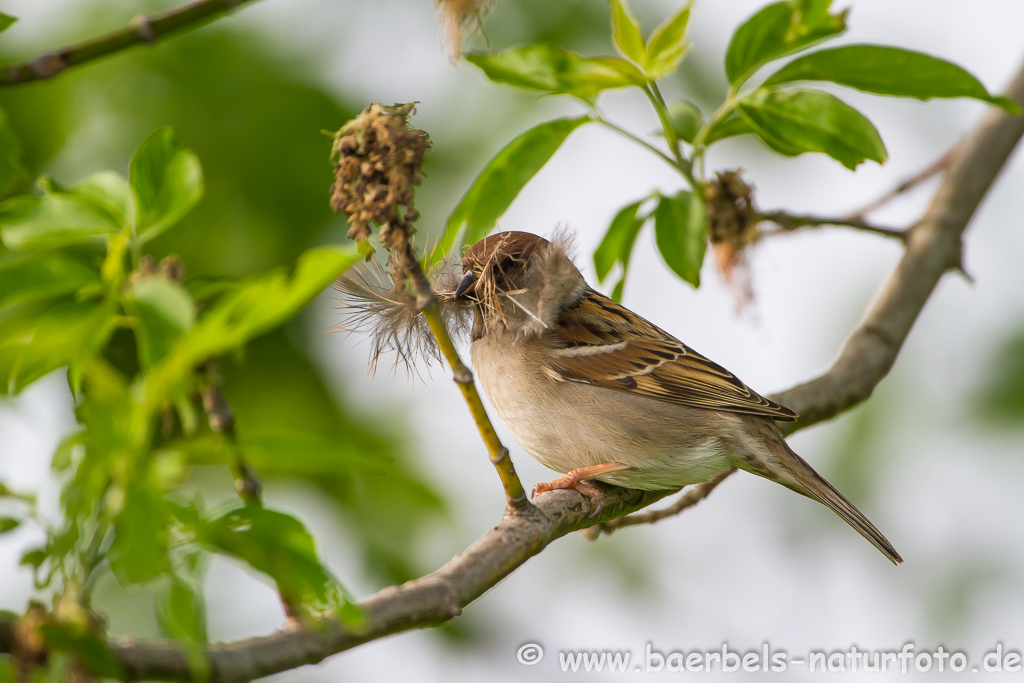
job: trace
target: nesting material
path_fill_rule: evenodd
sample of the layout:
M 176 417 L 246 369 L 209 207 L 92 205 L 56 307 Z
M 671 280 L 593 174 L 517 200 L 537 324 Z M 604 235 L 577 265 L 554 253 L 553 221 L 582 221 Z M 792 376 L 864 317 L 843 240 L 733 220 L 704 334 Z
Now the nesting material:
M 370 345 L 369 371 L 375 375 L 382 355 L 393 355 L 395 369 L 403 365 L 409 373 L 418 373 L 419 368 L 429 366 L 433 360 L 442 361 L 442 356 L 432 332 L 420 312 L 415 294 L 407 286 L 395 284 L 389 272 L 376 260 L 355 265 L 333 284 L 343 320 L 331 330 L 366 336 Z M 471 302 L 455 300 L 453 296 L 461 275 L 458 264 L 448 259 L 437 265 L 428 274 L 440 305 L 442 316 L 453 339 L 466 339 L 472 323 Z

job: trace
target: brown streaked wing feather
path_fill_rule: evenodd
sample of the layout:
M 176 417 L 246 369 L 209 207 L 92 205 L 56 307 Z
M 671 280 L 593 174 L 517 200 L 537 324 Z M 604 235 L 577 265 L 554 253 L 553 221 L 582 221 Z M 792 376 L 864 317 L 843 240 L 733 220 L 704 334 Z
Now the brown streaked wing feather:
M 548 372 L 554 379 L 585 383 L 617 390 L 628 391 L 659 400 L 700 408 L 761 415 L 778 420 L 792 421 L 798 417 L 794 412 L 757 394 L 726 369 L 694 351 L 675 338 L 601 294 L 589 289 L 579 303 L 565 312 L 560 327 L 554 334 L 556 352 L 549 363 Z

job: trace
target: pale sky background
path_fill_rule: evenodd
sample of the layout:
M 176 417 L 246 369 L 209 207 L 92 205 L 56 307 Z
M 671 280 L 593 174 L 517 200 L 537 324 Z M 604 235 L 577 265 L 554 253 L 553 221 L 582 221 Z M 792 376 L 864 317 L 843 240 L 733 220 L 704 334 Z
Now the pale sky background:
M 654 527 L 633 528 L 591 544 L 576 534 L 557 542 L 466 610 L 465 618 L 482 641 L 463 648 L 429 631 L 392 636 L 273 681 L 397 680 L 474 681 L 562 680 L 555 653 L 568 649 L 628 649 L 638 658 L 648 642 L 661 651 L 704 649 L 759 650 L 763 642 L 797 659 L 810 650 L 899 649 L 910 640 L 921 650 L 962 649 L 974 667 L 999 642 L 1019 652 L 1024 646 L 1024 447 L 1017 433 L 986 434 L 968 418 L 968 401 L 999 342 L 1024 322 L 1024 234 L 1019 227 L 1024 165 L 1019 155 L 1006 168 L 967 232 L 966 263 L 975 284 L 953 274 L 943 279 L 907 343 L 894 371 L 863 410 L 875 411 L 877 434 L 867 434 L 879 475 L 870 498 L 853 500 L 892 541 L 907 562 L 897 569 L 826 509 L 752 475 L 740 472 L 697 508 Z M 674 277 L 656 255 L 648 228 L 635 251 L 624 303 L 730 369 L 762 394 L 780 390 L 825 371 L 900 256 L 898 243 L 837 228 L 765 240 L 751 255 L 756 301 L 747 314 L 736 316 L 732 295 L 709 265 L 699 292 Z M 498 116 L 517 97 L 465 64 L 450 65 L 438 42 L 433 3 L 408 1 L 266 0 L 240 11 L 232 21 L 272 32 L 285 52 L 322 62 L 326 79 L 370 101 L 420 101 L 416 122 L 440 146 L 460 136 L 460 123 L 478 116 Z M 935 159 L 976 124 L 986 106 L 969 100 L 921 103 L 846 93 L 842 96 L 876 122 L 891 156 L 885 167 L 865 163 L 855 174 L 819 154 L 781 160 L 748 141 L 726 142 L 709 154 L 709 168 L 743 167 L 757 187 L 760 207 L 838 215 L 860 206 Z M 499 521 L 504 499 L 457 389 L 441 368 L 425 383 L 365 375 L 366 346 L 324 334 L 320 360 L 345 392 L 372 404 L 406 405 L 424 445 L 421 465 L 433 482 L 449 492 L 455 523 L 422 539 L 422 551 L 438 566 Z M 499 225 L 546 234 L 562 223 L 578 231 L 579 263 L 594 285 L 590 255 L 617 209 L 656 188 L 670 193 L 681 182 L 653 156 L 606 130 L 582 128 L 529 185 Z M 994 92 L 1004 88 L 1023 57 L 1024 4 L 1017 0 L 962 2 L 946 0 L 859 0 L 835 4 L 852 8 L 846 42 L 873 42 L 923 50 L 964 66 Z M 40 488 L 51 504 L 58 490 L 48 477 L 52 447 L 74 424 L 60 376 L 31 387 L 14 405 L 0 405 L 0 479 L 24 489 Z M 271 588 L 220 560 L 212 565 L 207 590 L 212 638 L 225 639 L 268 633 L 281 625 L 280 607 Z M 268 489 L 268 504 L 296 513 L 309 524 L 334 572 L 359 596 L 379 589 L 346 551 L 346 529 L 330 514 L 330 505 L 302 489 L 279 484 Z M 764 3 L 751 0 L 701 0 L 693 12 L 690 33 L 696 58 L 719 70 L 731 30 Z M 0 608 L 22 610 L 31 585 L 30 574 L 16 566 L 21 550 L 38 537 L 21 530 L 0 539 Z M 795 435 L 792 446 L 827 476 L 839 445 L 857 424 L 855 415 Z M 40 46 L 71 0 L 22 0 L 0 2 L 0 10 L 24 17 L 19 39 Z M 654 129 L 654 116 L 634 94 L 612 93 L 603 100 L 605 112 L 637 133 Z M 932 183 L 876 215 L 881 223 L 903 226 L 919 215 L 934 188 Z M 498 425 L 526 485 L 557 476 L 530 459 Z M 516 649 L 527 641 L 541 644 L 548 655 L 529 669 L 515 662 Z M 403 39 L 367 62 L 374 36 L 384 28 Z M 338 322 L 326 298 L 311 325 L 319 332 Z M 577 111 L 571 103 L 551 99 L 539 118 Z M 638 679 L 628 674 L 576 674 L 594 680 Z M 641 17 L 665 15 L 676 3 L 660 2 Z M 795 681 L 813 677 L 795 667 Z M 871 676 L 846 672 L 845 681 Z

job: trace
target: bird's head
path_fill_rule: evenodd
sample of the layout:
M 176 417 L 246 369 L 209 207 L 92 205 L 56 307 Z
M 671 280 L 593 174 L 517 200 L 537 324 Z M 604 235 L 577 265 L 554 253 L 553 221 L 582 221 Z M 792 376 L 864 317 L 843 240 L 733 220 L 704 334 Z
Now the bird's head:
M 531 233 L 509 231 L 495 234 L 472 245 L 461 261 L 463 276 L 454 294 L 455 298 L 472 301 L 476 306 L 478 321 L 486 327 L 499 324 L 511 331 L 526 335 L 540 334 L 554 324 L 564 308 L 579 301 L 586 287 L 584 279 L 566 252 L 566 240 L 559 237 L 552 242 Z

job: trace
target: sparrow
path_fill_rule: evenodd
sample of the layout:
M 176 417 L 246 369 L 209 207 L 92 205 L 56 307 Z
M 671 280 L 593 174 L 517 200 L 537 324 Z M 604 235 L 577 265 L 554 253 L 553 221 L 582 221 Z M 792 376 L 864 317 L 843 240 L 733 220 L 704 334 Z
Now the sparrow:
M 736 467 L 763 477 L 826 505 L 896 564 L 903 560 L 883 534 L 851 503 L 789 447 L 775 421 L 797 420 L 795 412 L 754 392 L 733 374 L 635 313 L 589 287 L 561 240 L 550 241 L 526 232 L 500 232 L 472 245 L 461 260 L 462 274 L 453 298 L 472 307 L 471 356 L 476 375 L 496 412 L 522 447 L 540 463 L 567 476 L 536 486 L 534 493 L 566 488 L 586 488 L 588 479 L 638 490 L 665 490 L 705 482 Z

